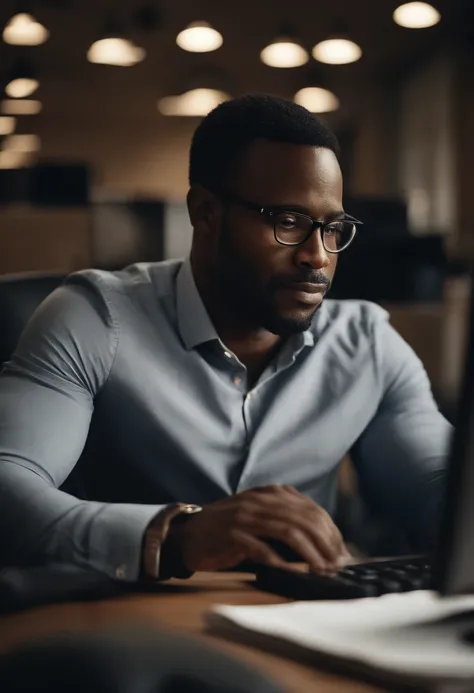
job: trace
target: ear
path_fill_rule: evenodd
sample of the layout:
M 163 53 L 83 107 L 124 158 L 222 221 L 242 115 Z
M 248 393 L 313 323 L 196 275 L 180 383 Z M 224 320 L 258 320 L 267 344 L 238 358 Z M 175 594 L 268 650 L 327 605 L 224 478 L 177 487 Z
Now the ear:
M 211 233 L 215 233 L 220 227 L 221 213 L 221 207 L 219 202 L 215 195 L 203 187 L 198 185 L 190 187 L 187 196 L 187 206 L 191 224 L 195 232 L 207 235 Z

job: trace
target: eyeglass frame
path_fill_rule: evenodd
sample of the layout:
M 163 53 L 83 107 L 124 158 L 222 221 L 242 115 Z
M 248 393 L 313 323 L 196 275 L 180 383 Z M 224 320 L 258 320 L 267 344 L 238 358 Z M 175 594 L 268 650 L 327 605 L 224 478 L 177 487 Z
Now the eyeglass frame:
M 285 247 L 297 247 L 306 243 L 316 230 L 320 229 L 321 241 L 326 252 L 333 254 L 338 254 L 347 249 L 352 243 L 357 233 L 357 225 L 363 225 L 363 222 L 350 215 L 346 214 L 340 219 L 335 219 L 326 222 L 317 220 L 310 216 L 300 212 L 296 212 L 283 207 L 271 206 L 265 206 L 249 201 L 227 192 L 221 192 L 216 195 L 221 199 L 258 213 L 271 218 L 273 222 L 274 237 L 276 242 Z M 300 217 L 310 220 L 312 223 L 311 227 L 305 239 L 297 243 L 285 243 L 278 239 L 275 218 L 276 214 L 284 214 L 285 212 Z M 324 240 L 324 229 L 329 225 L 339 221 L 347 221 L 352 222 L 354 229 L 353 235 L 348 243 L 342 248 L 338 250 L 327 250 Z

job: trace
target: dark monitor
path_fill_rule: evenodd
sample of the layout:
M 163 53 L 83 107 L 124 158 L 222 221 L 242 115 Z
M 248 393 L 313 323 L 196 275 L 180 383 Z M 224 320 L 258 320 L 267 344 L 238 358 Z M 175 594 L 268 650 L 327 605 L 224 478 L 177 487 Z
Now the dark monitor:
M 28 199 L 32 204 L 42 207 L 75 207 L 88 206 L 90 199 L 91 175 L 88 166 L 80 164 L 42 163 L 30 169 Z
M 470 313 L 470 324 L 465 367 L 458 408 L 456 427 L 453 441 L 447 481 L 444 512 L 441 520 L 439 540 L 433 567 L 434 577 L 433 587 L 444 596 L 448 596 L 474 593 L 474 278 L 471 272 L 472 282 Z

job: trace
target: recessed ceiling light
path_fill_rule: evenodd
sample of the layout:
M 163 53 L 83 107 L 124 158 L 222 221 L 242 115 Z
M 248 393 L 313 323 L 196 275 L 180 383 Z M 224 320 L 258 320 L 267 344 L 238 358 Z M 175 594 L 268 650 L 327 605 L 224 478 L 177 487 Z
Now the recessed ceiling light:
M 1 112 L 6 115 L 35 115 L 41 112 L 42 108 L 41 102 L 36 100 L 20 99 L 6 99 L 2 101 L 0 108 Z
M 92 44 L 87 53 L 87 58 L 91 63 L 125 67 L 133 66 L 144 60 L 146 53 L 144 49 L 137 46 L 129 40 L 121 37 L 109 37 L 100 39 Z
M 12 17 L 5 27 L 3 33 L 3 40 L 8 44 L 26 46 L 35 46 L 43 44 L 49 37 L 49 31 L 31 15 L 26 13 L 19 13 Z
M 191 52 L 210 52 L 218 49 L 223 43 L 223 36 L 208 23 L 203 21 L 198 21 L 190 24 L 182 31 L 178 35 L 176 39 L 177 45 L 184 50 Z
M 30 134 L 25 134 L 21 135 L 11 135 L 5 139 L 2 145 L 2 150 L 4 151 L 25 152 L 23 153 L 35 152 L 39 150 L 41 145 L 41 141 L 38 135 Z
M 291 68 L 298 67 L 307 63 L 309 59 L 309 54 L 300 44 L 288 37 L 281 36 L 262 50 L 260 56 L 262 62 L 271 67 L 284 68 Z
M 340 105 L 339 99 L 329 90 L 319 87 L 307 87 L 302 89 L 295 94 L 294 101 L 308 110 L 314 113 L 325 113 L 334 111 L 338 109 Z
M 403 27 L 416 29 L 429 28 L 439 23 L 441 16 L 438 10 L 430 4 L 423 2 L 410 2 L 400 6 L 394 11 L 393 16 L 394 22 Z
M 30 155 L 27 153 L 10 150 L 6 150 L 4 151 L 0 151 L 0 169 L 16 169 L 25 167 L 28 163 L 30 159 Z
M 15 131 L 16 123 L 16 118 L 9 116 L 0 116 L 0 136 L 11 135 Z
M 221 103 L 231 98 L 229 94 L 219 90 L 204 88 L 198 88 L 186 92 L 177 96 L 170 96 L 162 98 L 158 104 L 158 108 L 163 115 L 171 116 L 204 117 L 212 110 Z
M 362 50 L 358 44 L 346 38 L 338 37 L 334 37 L 323 41 L 314 46 L 312 53 L 313 57 L 318 61 L 324 63 L 338 65 L 353 63 L 360 59 L 362 55 Z
M 5 89 L 6 94 L 12 98 L 17 98 L 19 99 L 28 97 L 34 93 L 39 87 L 39 81 L 32 78 L 17 78 L 8 83 Z

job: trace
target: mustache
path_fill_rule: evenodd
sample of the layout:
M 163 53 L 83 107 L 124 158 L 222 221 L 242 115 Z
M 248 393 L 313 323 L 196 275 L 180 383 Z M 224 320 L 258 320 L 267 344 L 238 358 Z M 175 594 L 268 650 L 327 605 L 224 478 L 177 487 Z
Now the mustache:
M 278 284 L 295 283 L 305 283 L 317 285 L 325 285 L 327 289 L 330 286 L 331 282 L 327 276 L 320 270 L 316 270 L 312 271 L 300 272 L 292 276 L 279 279 Z

